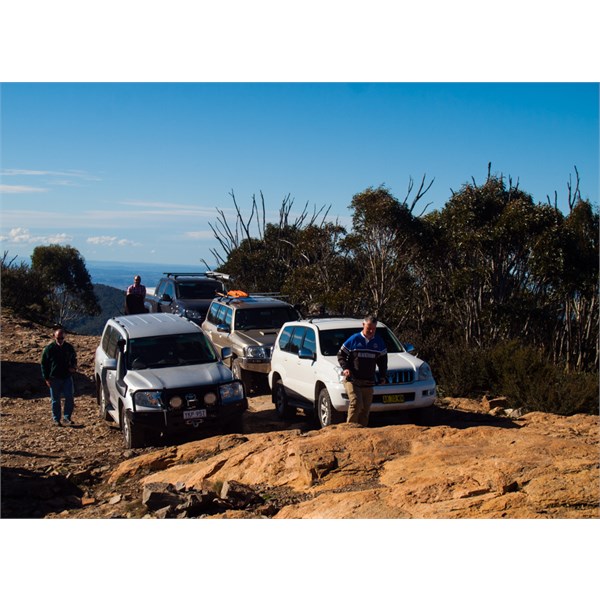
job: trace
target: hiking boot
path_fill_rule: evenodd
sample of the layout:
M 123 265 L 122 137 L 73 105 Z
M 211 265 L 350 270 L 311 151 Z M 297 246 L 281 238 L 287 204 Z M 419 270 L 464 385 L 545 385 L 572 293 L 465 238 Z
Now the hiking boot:
M 63 420 L 64 424 L 68 426 L 70 426 L 74 425 L 73 421 L 68 417 L 65 417 Z
M 56 426 L 60 427 L 61 425 L 60 421 L 57 420 L 53 420 L 53 425 Z

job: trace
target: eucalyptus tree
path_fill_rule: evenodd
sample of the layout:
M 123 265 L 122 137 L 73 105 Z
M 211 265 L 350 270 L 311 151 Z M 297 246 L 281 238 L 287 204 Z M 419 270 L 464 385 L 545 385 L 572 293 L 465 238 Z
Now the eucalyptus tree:
M 362 313 L 372 312 L 389 321 L 392 326 L 402 323 L 412 312 L 412 303 L 407 301 L 410 293 L 414 287 L 415 261 L 419 253 L 420 217 L 413 214 L 417 204 L 430 188 L 433 182 L 426 184 L 425 175 L 413 196 L 414 181 L 410 180 L 406 197 L 402 202 L 392 195 L 389 189 L 383 186 L 376 188 L 371 187 L 353 196 L 350 207 L 353 211 L 351 232 L 346 237 L 341 245 L 353 260 L 354 268 L 360 283 L 353 292 L 359 296 Z
M 56 244 L 45 246 L 39 246 L 35 248 L 31 257 L 31 269 L 43 286 L 49 290 L 48 300 L 50 316 L 54 321 L 64 324 L 68 321 L 84 315 L 96 315 L 100 313 L 100 307 L 84 260 L 78 250 L 68 245 L 64 246 Z

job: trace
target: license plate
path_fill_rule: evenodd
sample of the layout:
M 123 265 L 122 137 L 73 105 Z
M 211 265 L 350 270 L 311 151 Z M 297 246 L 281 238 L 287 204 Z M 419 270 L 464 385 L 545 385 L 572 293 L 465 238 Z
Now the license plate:
M 189 420 L 205 418 L 207 416 L 207 412 L 206 409 L 197 409 L 195 410 L 191 410 L 185 411 L 183 412 L 183 416 L 184 420 Z
M 391 394 L 389 395 L 383 395 L 383 400 L 382 398 L 383 403 L 403 403 L 404 401 L 404 395 L 402 394 Z

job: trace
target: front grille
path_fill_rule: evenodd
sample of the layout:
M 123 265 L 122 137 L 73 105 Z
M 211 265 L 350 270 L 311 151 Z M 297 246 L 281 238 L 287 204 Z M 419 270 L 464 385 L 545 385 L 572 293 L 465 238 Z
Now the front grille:
M 165 390 L 164 397 L 164 403 L 170 409 L 170 399 L 175 396 L 180 396 L 183 400 L 183 405 L 181 410 L 205 408 L 204 398 L 207 393 L 212 392 L 219 398 L 219 388 L 216 386 L 204 386 L 200 387 L 182 388 Z
M 400 370 L 393 370 L 387 372 L 386 381 L 389 384 L 403 384 L 412 383 L 414 380 L 414 370 L 410 369 L 404 369 Z

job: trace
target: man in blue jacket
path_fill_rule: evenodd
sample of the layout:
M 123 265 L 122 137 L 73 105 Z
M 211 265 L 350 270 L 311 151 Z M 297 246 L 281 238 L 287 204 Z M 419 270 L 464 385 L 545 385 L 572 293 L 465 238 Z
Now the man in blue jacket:
M 72 375 L 76 372 L 77 363 L 75 350 L 72 345 L 65 341 L 65 330 L 61 327 L 57 327 L 54 332 L 54 341 L 44 348 L 41 359 L 41 367 L 42 375 L 50 391 L 52 415 L 55 425 L 61 426 L 61 396 L 64 396 L 64 424 L 72 425 L 71 417 L 74 407 L 74 388 Z
M 347 418 L 348 423 L 358 423 L 364 426 L 368 425 L 369 414 L 373 396 L 373 387 L 375 383 L 376 366 L 379 370 L 379 379 L 384 380 L 387 374 L 387 351 L 385 343 L 381 337 L 376 334 L 377 319 L 373 316 L 367 316 L 363 321 L 363 327 L 362 331 L 353 335 L 344 342 L 336 356 L 346 379 L 344 386 L 348 394 L 350 402 Z

